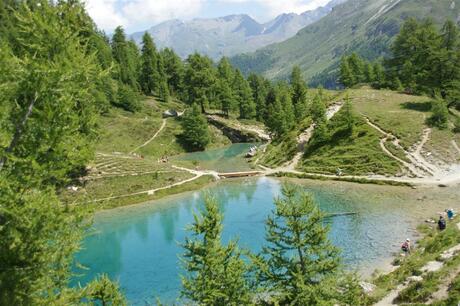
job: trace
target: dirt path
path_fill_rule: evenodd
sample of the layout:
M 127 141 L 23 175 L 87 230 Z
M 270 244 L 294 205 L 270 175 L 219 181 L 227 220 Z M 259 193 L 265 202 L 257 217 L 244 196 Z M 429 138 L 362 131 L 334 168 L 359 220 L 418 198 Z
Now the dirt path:
M 423 279 L 427 273 L 434 272 L 438 271 L 444 267 L 446 261 L 430 261 L 425 264 L 419 271 L 421 272 L 420 276 L 420 280 L 411 279 L 412 277 L 407 278 L 405 282 L 399 285 L 381 300 L 373 306 L 380 306 L 395 305 L 393 302 L 398 296 L 400 292 L 409 286 L 411 282 L 424 280 Z M 442 283 L 437 292 L 434 293 L 430 300 L 427 304 L 434 301 L 443 299 L 448 296 L 448 288 L 450 283 L 460 272 L 460 266 L 450 273 L 448 277 L 444 279 Z M 446 260 L 450 260 L 459 253 L 460 249 L 460 244 L 458 244 L 445 251 L 441 253 L 440 257 Z
M 216 115 L 207 115 L 208 119 L 210 119 L 213 121 L 219 122 L 224 125 L 237 130 L 251 132 L 255 134 L 261 139 L 266 141 L 270 141 L 271 139 L 270 135 L 262 128 L 254 125 L 250 125 L 242 124 L 240 121 L 234 122 Z
M 154 140 L 165 127 L 166 125 L 166 119 L 163 119 L 162 122 L 162 126 L 161 124 L 160 128 L 151 138 L 141 145 L 137 147 L 128 154 L 130 154 L 134 153 L 134 152 L 143 147 L 147 145 Z
M 457 144 L 455 140 L 452 140 L 452 144 L 453 146 L 460 155 L 460 148 Z
M 295 170 L 296 167 L 300 161 L 304 152 L 305 146 L 310 140 L 313 135 L 314 130 L 317 124 L 313 123 L 302 133 L 298 136 L 297 141 L 298 145 L 297 150 L 298 151 L 292 160 L 285 164 L 280 169 L 291 171 Z M 326 112 L 326 117 L 328 121 L 343 107 L 343 102 L 339 102 L 334 104 L 328 108 Z

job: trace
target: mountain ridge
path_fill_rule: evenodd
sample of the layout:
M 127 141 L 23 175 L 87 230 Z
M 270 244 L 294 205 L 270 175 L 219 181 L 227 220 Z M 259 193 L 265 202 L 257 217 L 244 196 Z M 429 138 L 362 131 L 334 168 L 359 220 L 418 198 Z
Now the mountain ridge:
M 246 74 L 250 72 L 260 73 L 271 79 L 286 79 L 294 65 L 299 66 L 303 73 L 304 78 L 310 80 L 313 86 L 321 84 L 330 87 L 336 87 L 336 70 L 341 57 L 352 52 L 357 52 L 365 58 L 372 60 L 388 54 L 392 40 L 398 32 L 403 21 L 410 17 L 420 18 L 431 17 L 439 26 L 448 18 L 460 22 L 460 0 L 437 1 L 433 0 L 350 0 L 336 6 L 328 15 L 302 29 L 294 36 L 282 42 L 263 47 L 255 52 L 235 56 L 231 59 L 232 63 Z
M 246 14 L 236 14 L 214 18 L 196 18 L 189 21 L 183 21 L 176 19 L 166 21 L 154 26 L 147 30 L 131 34 L 131 38 L 137 43 L 141 43 L 142 36 L 146 31 L 151 34 L 159 48 L 168 47 L 174 49 L 177 54 L 183 58 L 196 51 L 207 55 L 214 59 L 218 59 L 223 56 L 231 56 L 242 53 L 255 51 L 259 48 L 282 41 L 295 35 L 299 30 L 329 14 L 335 6 L 347 0 L 333 0 L 325 6 L 299 14 L 293 13 L 284 13 L 265 23 L 260 23 Z

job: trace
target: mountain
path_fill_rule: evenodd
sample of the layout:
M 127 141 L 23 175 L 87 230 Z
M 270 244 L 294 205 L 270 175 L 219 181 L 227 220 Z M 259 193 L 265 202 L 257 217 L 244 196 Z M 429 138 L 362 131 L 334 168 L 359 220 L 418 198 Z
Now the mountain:
M 153 37 L 158 47 L 171 47 L 183 58 L 196 51 L 209 56 L 215 60 L 223 56 L 231 56 L 246 52 L 251 52 L 270 44 L 283 41 L 293 36 L 301 29 L 327 15 L 335 5 L 342 3 L 347 0 L 333 0 L 328 5 L 300 14 L 291 13 L 279 15 L 275 19 L 263 24 L 259 23 L 248 15 L 241 14 L 209 19 L 194 19 L 190 21 L 172 20 L 161 23 L 147 30 Z M 133 33 L 131 36 L 137 43 L 141 42 L 144 32 Z
M 271 79 L 285 79 L 290 73 L 293 66 L 298 65 L 301 69 L 304 77 L 311 81 L 312 85 L 322 84 L 328 87 L 334 87 L 336 79 L 336 70 L 342 55 L 355 51 L 367 59 L 374 59 L 387 54 L 393 38 L 398 33 L 402 22 L 409 17 L 423 18 L 430 17 L 438 24 L 442 24 L 446 19 L 450 18 L 458 23 L 460 19 L 460 0 L 350 0 L 335 7 L 330 14 L 302 29 L 293 37 L 283 42 L 271 45 L 248 54 L 239 55 L 231 58 L 232 63 L 246 73 L 251 71 L 260 73 Z

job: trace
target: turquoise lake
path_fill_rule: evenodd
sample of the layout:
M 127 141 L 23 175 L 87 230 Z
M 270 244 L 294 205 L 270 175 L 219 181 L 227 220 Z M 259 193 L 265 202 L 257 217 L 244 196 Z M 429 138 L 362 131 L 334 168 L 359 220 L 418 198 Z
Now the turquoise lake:
M 273 208 L 273 197 L 280 195 L 282 181 L 269 178 L 254 178 L 221 181 L 199 191 L 191 192 L 144 204 L 98 213 L 95 218 L 94 233 L 86 238 L 83 243 L 84 248 L 76 256 L 75 260 L 89 270 L 75 269 L 81 275 L 73 280 L 74 285 L 78 282 L 84 284 L 100 273 L 107 273 L 113 280 L 118 280 L 130 303 L 134 305 L 144 305 L 148 302 L 154 302 L 156 296 L 167 304 L 175 301 L 180 292 L 180 275 L 182 271 L 179 257 L 182 252 L 181 245 L 187 235 L 186 227 L 193 222 L 193 214 L 203 207 L 203 198 L 206 193 L 210 193 L 216 197 L 224 214 L 224 241 L 238 237 L 241 247 L 245 247 L 255 252 L 259 251 L 264 241 L 264 220 Z M 399 189 L 383 189 L 379 186 L 366 187 L 335 183 L 330 184 L 305 181 L 292 180 L 288 182 L 301 183 L 304 189 L 312 193 L 324 212 L 333 213 L 353 212 L 357 214 L 330 218 L 327 222 L 331 228 L 330 237 L 335 245 L 342 249 L 343 262 L 348 269 L 371 270 L 379 266 L 399 250 L 400 241 L 408 237 L 414 237 L 414 222 L 417 218 L 415 213 L 408 210 L 403 198 L 398 193 Z

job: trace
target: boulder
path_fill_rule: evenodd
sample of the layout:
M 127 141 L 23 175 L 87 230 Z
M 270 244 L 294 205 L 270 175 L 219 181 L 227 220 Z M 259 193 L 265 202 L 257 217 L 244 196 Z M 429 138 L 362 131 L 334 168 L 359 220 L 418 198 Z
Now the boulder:
M 376 286 L 374 284 L 363 281 L 362 280 L 359 284 L 360 286 L 366 294 L 369 294 L 373 292 L 376 288 Z

